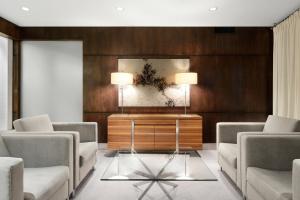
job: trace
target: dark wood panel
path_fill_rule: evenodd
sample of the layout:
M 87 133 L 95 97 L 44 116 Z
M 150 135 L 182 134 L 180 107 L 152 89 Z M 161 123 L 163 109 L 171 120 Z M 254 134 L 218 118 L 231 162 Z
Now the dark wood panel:
M 86 54 L 100 54 L 105 55 L 109 54 L 120 55 L 162 55 L 164 54 L 171 55 L 206 54 L 214 54 L 215 39 L 215 38 L 211 36 L 213 32 L 213 28 L 200 29 L 194 28 L 108 28 L 98 28 L 93 31 L 88 33 L 86 41 L 89 48 L 87 49 Z M 169 45 L 174 43 L 175 41 L 177 45 Z M 196 45 L 201 43 L 204 45 Z
M 257 55 L 261 55 L 272 54 L 272 48 L 269 47 L 272 43 L 272 33 L 271 29 L 263 28 L 236 28 L 234 34 L 230 33 L 216 34 L 216 51 L 219 54 L 228 54 L 228 53 L 236 55 L 250 55 L 252 54 Z
M 0 33 L 2 33 L 6 35 L 15 40 L 18 40 L 20 37 L 20 30 L 18 26 L 8 21 L 7 20 L 0 17 Z
M 98 126 L 98 141 L 99 143 L 103 143 L 107 142 L 107 117 L 110 115 L 107 113 L 84 113 L 83 120 L 87 122 L 97 122 Z
M 118 100 L 117 93 L 117 86 L 110 84 L 110 74 L 117 71 L 117 58 L 114 56 L 85 56 L 84 59 L 84 70 L 83 68 L 84 74 L 83 78 L 84 84 L 83 83 L 84 91 L 84 112 L 118 112 L 118 108 L 117 104 Z
M 191 71 L 194 71 L 198 73 L 199 82 L 197 86 L 191 86 L 191 112 L 258 112 L 267 113 L 271 112 L 269 105 L 271 101 L 268 91 L 272 90 L 272 86 L 268 83 L 273 80 L 268 76 L 272 71 L 272 66 L 269 61 L 272 56 L 246 56 L 243 55 L 239 56 L 195 56 L 191 57 Z
M 87 28 L 81 27 L 83 28 L 75 27 L 20 27 L 20 32 L 22 40 L 83 40 L 85 34 L 90 31 L 93 31 L 93 28 Z
M 191 70 L 198 72 L 199 84 L 191 87 L 191 106 L 187 111 L 203 115 L 203 136 L 204 142 L 215 142 L 215 122 L 220 121 L 260 121 L 265 119 L 268 114 L 272 113 L 272 31 L 268 28 L 250 28 L 244 27 L 236 28 L 234 33 L 226 33 L 216 34 L 214 28 L 198 28 L 154 27 L 150 28 L 140 27 L 85 27 L 81 28 L 75 27 L 26 27 L 21 29 L 21 37 L 25 40 L 83 40 L 84 54 L 84 117 L 85 121 L 97 121 L 99 125 L 99 141 L 107 142 L 107 115 L 120 112 L 116 86 L 110 85 L 110 73 L 117 70 L 117 58 L 190 58 Z M 183 108 L 143 108 L 133 107 L 123 109 L 129 113 L 183 113 Z
M 267 112 L 271 112 L 268 102 L 270 101 L 268 91 L 272 89 L 270 84 L 268 75 L 272 69 L 272 65 L 269 64 L 270 56 L 190 56 L 191 66 L 191 71 L 196 71 L 199 75 L 199 84 L 191 87 L 191 103 L 190 112 Z M 118 106 L 117 87 L 110 84 L 110 73 L 117 70 L 117 61 L 118 57 L 114 56 L 85 56 L 84 81 L 84 104 L 85 106 L 84 111 L 89 112 L 119 112 Z M 134 113 L 142 112 L 143 113 L 165 113 L 170 112 L 174 113 L 183 111 L 183 108 L 125 108 L 125 112 Z
M 13 120 L 19 119 L 20 117 L 20 76 L 20 67 L 21 63 L 20 62 L 21 58 L 20 53 L 20 41 L 14 40 L 13 43 L 13 99 L 12 97 L 13 103 L 13 109 L 12 107 L 13 113 Z
M 272 53 L 270 46 L 272 34 L 271 30 L 267 28 L 236 28 L 235 33 L 216 34 L 213 28 L 208 28 L 156 27 L 149 28 L 135 27 L 109 27 L 82 28 L 70 27 L 27 27 L 21 29 L 22 38 L 28 40 L 71 40 L 77 39 L 84 40 L 84 54 L 87 55 L 172 55 L 246 55 L 250 54 L 255 55 L 267 55 Z

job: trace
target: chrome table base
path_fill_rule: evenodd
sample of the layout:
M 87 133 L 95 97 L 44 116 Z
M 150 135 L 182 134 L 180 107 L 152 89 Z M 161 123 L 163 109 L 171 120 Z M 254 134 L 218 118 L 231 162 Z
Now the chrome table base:
M 164 184 L 173 187 L 174 190 L 178 185 L 174 183 L 167 181 L 162 181 L 162 178 L 166 178 L 164 176 L 164 172 L 166 168 L 172 161 L 177 153 L 178 152 L 174 152 L 163 166 L 159 172 L 155 175 L 143 161 L 142 159 L 137 156 L 138 159 L 145 169 L 147 170 L 148 174 L 145 173 L 138 170 L 135 171 L 135 174 L 142 176 L 146 178 L 149 178 L 149 181 L 142 181 L 138 183 L 134 184 L 134 188 L 135 187 L 139 189 L 140 186 L 150 183 L 149 184 L 145 190 L 144 189 L 142 193 L 138 198 L 138 200 L 140 200 L 144 198 L 144 197 L 154 184 L 155 183 L 157 183 L 160 188 L 163 192 L 168 198 L 170 200 L 172 200 L 173 199 L 170 194 L 164 186 Z

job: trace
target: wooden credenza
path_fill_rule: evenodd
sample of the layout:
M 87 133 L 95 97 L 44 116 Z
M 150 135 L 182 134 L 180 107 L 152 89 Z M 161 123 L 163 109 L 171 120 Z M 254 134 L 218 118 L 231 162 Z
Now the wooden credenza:
M 188 149 L 195 150 L 202 149 L 202 116 L 191 114 L 192 115 L 171 114 L 113 114 L 108 117 L 108 149 L 131 149 L 133 144 L 135 150 L 175 150 L 176 148 L 183 149 Z

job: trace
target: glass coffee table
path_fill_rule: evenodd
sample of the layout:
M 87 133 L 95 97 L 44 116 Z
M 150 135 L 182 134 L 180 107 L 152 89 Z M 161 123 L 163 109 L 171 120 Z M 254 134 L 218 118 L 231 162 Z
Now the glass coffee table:
M 156 183 L 169 200 L 173 199 L 170 194 L 178 185 L 174 181 L 192 181 L 199 180 L 197 174 L 193 173 L 190 166 L 194 164 L 192 160 L 200 156 L 196 151 L 186 151 L 160 152 L 152 153 L 124 150 L 121 149 L 116 151 L 114 157 L 102 176 L 101 180 L 108 180 L 112 181 L 116 180 L 121 181 L 138 181 L 132 185 L 141 192 L 138 199 L 143 199 L 148 192 L 153 186 Z M 191 155 L 193 159 L 191 160 Z

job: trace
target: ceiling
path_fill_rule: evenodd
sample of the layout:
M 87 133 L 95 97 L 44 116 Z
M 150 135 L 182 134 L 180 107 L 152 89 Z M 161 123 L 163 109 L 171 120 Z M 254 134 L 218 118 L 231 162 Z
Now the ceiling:
M 0 16 L 20 26 L 271 26 L 280 21 L 300 7 L 300 0 L 146 0 L 50 0 L 0 0 Z M 215 12 L 209 10 L 213 7 L 218 7 Z M 29 11 L 22 10 L 22 7 L 27 7 Z

